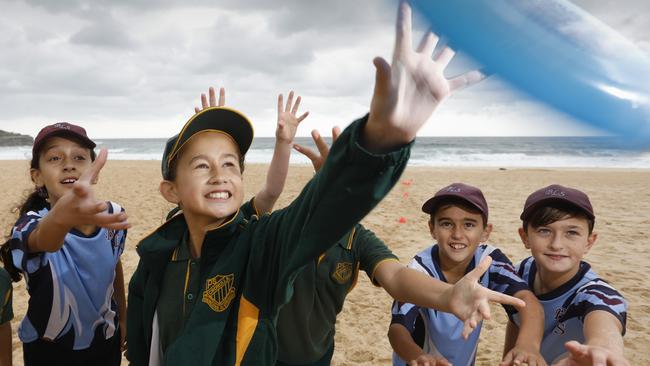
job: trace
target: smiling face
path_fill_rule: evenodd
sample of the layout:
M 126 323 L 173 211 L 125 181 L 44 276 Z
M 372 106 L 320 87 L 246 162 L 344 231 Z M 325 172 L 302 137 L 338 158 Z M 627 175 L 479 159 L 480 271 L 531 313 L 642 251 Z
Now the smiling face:
M 72 140 L 56 136 L 48 139 L 42 146 L 39 153 L 38 168 L 32 168 L 30 172 L 33 182 L 39 187 L 46 187 L 48 194 L 48 198 L 52 207 L 61 198 L 66 191 L 72 189 L 73 184 L 92 165 L 91 151 L 88 147 L 83 146 Z
M 429 226 L 432 237 L 438 241 L 440 261 L 443 268 L 461 268 L 464 270 L 471 260 L 479 244 L 487 240 L 492 229 L 491 224 L 483 225 L 483 216 L 479 213 L 470 212 L 461 207 L 454 205 L 445 205 L 437 209 L 429 222 Z
M 205 227 L 209 225 L 219 225 L 236 212 L 243 202 L 243 181 L 239 161 L 240 155 L 238 147 L 230 137 L 222 133 L 211 131 L 206 131 L 193 136 L 180 151 L 175 166 L 175 181 L 164 181 L 161 185 L 161 192 L 168 201 L 181 205 L 186 219 L 191 226 Z
M 553 277 L 556 283 L 561 284 L 571 279 L 579 270 L 580 262 L 596 241 L 598 234 L 589 232 L 589 224 L 587 219 L 581 216 L 573 216 L 567 215 L 556 221 L 535 227 L 531 224 L 527 225 L 526 229 L 520 228 L 518 232 L 526 248 L 530 249 L 537 265 L 540 276 Z

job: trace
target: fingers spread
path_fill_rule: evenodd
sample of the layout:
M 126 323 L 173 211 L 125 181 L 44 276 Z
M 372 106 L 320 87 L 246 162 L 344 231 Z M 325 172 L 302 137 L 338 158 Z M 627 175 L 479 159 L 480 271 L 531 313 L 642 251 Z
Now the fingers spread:
M 298 96 L 294 105 L 293 106 L 292 111 L 291 109 L 291 114 L 294 115 L 297 113 L 301 100 L 301 96 Z
M 278 119 L 279 119 L 281 114 L 282 114 L 284 102 L 283 104 L 283 94 L 279 94 L 278 96 L 278 100 L 277 109 Z
M 285 110 L 285 112 L 290 112 L 292 103 L 293 103 L 294 92 L 292 91 L 291 90 L 288 96 L 286 105 Z
M 341 130 L 339 126 L 336 126 L 332 128 L 332 143 L 334 143 L 338 138 L 341 133 Z
M 318 131 L 314 130 L 313 132 L 312 130 L 312 136 L 315 143 L 319 151 L 321 156 L 325 159 L 329 153 L 329 147 L 322 137 L 318 132 Z
M 443 69 L 446 68 L 449 63 L 454 56 L 455 55 L 455 51 L 448 47 L 444 47 L 444 48 L 435 59 L 439 66 L 443 68 Z
M 309 112 L 308 111 L 304 113 L 297 119 L 298 123 L 302 122 L 309 114 Z
M 216 101 L 216 96 L 215 91 L 213 87 L 209 87 L 209 103 L 210 107 L 212 107 L 217 106 Z
M 475 70 L 468 72 L 453 78 L 448 81 L 449 82 L 450 90 L 453 91 L 460 90 L 467 87 L 477 83 L 481 81 L 487 77 L 484 73 L 478 70 Z
M 225 105 L 225 90 L 222 86 L 220 89 L 219 95 L 219 99 L 218 106 L 220 106 L 220 107 Z
M 428 55 L 432 54 L 438 42 L 439 38 L 438 36 L 430 31 L 427 31 L 424 35 L 418 47 L 417 52 Z
M 475 268 L 466 275 L 464 276 L 474 281 L 478 281 L 484 273 L 486 273 L 490 266 L 492 262 L 492 258 L 490 256 L 486 256 Z
M 389 95 L 390 91 L 391 75 L 391 68 L 388 64 L 382 57 L 377 57 L 372 61 L 376 69 L 374 96 L 385 96 Z
M 412 31 L 411 8 L 407 1 L 401 0 L 399 5 L 397 22 L 396 23 L 396 40 L 393 58 L 396 60 L 401 58 L 400 55 L 408 54 L 412 49 Z
M 511 305 L 517 308 L 523 308 L 527 305 L 524 301 L 518 298 L 507 295 L 502 293 L 487 289 L 484 290 L 487 292 L 487 297 L 489 301 L 499 303 L 505 305 Z
M 295 150 L 301 153 L 307 157 L 312 161 L 319 158 L 319 156 L 316 152 L 309 148 L 296 144 L 293 145 L 293 146 Z
M 202 93 L 201 96 L 201 98 L 202 108 L 205 109 L 209 107 L 208 101 L 206 95 Z
M 194 107 L 195 114 L 196 113 L 198 113 L 202 110 L 198 107 Z

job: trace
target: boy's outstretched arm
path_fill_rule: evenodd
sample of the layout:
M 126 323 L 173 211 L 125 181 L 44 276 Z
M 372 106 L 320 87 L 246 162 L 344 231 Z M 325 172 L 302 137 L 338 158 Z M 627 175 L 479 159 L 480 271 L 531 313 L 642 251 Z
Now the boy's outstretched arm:
M 521 326 L 516 334 L 516 337 L 513 337 L 512 329 L 507 329 L 506 336 L 506 344 L 504 348 L 505 354 L 500 366 L 521 365 L 526 364 L 530 366 L 546 366 L 547 364 L 540 352 L 540 347 L 544 331 L 544 311 L 537 298 L 531 290 L 521 290 L 513 295 L 519 299 L 523 300 L 526 304 L 524 308 L 518 309 L 521 319 Z M 508 341 L 508 335 L 512 337 Z M 512 338 L 514 338 L 514 344 L 512 344 Z M 505 348 L 509 346 L 510 343 L 511 348 Z M 508 327 L 511 326 L 509 321 Z
M 585 365 L 604 366 L 627 366 L 632 365 L 624 358 L 624 344 L 622 334 L 622 325 L 619 319 L 608 312 L 600 310 L 591 311 L 585 318 L 584 325 L 585 345 L 575 341 L 567 342 L 565 346 L 569 353 L 568 357 L 554 364 L 558 366 L 581 366 Z
M 294 104 L 294 92 L 291 90 L 285 106 L 282 93 L 278 97 L 276 135 L 276 139 L 273 156 L 267 173 L 265 186 L 256 194 L 254 202 L 257 212 L 261 214 L 272 211 L 273 207 L 283 190 L 287 177 L 292 144 L 297 131 L 298 125 L 308 116 L 309 112 L 306 112 L 299 116 L 296 115 L 298 111 L 301 101 L 301 96 L 297 97 Z M 225 105 L 225 89 L 220 87 L 218 103 L 216 97 L 215 88 L 209 87 L 208 96 L 201 94 L 201 100 L 202 108 L 196 107 L 194 109 L 197 114 L 203 109 L 213 107 L 220 107 Z
M 463 335 L 467 337 L 483 318 L 490 318 L 489 300 L 506 305 L 512 305 L 520 308 L 525 306 L 525 301 L 486 288 L 477 283 L 480 277 L 489 269 L 492 259 L 487 256 L 474 270 L 467 274 L 453 286 L 433 278 L 425 274 L 405 266 L 396 261 L 390 260 L 381 262 L 374 271 L 374 279 L 397 301 L 412 303 L 421 307 L 433 308 L 446 312 L 452 313 L 465 322 Z M 296 150 L 302 153 L 310 159 L 316 172 L 318 171 L 329 154 L 329 147 L 319 132 L 315 130 L 311 132 L 318 152 L 299 145 L 295 145 Z M 332 140 L 336 141 L 340 130 L 335 126 L 332 130 Z
M 422 307 L 433 308 L 445 312 L 452 313 L 464 322 L 463 338 L 467 338 L 483 319 L 490 319 L 489 301 L 497 302 L 502 304 L 516 306 L 521 310 L 527 305 L 521 300 L 486 288 L 477 282 L 488 269 L 491 263 L 491 258 L 487 257 L 481 261 L 477 267 L 466 275 L 453 286 L 433 278 L 425 274 L 392 261 L 382 262 L 375 272 L 375 279 L 395 300 L 410 303 Z
M 374 59 L 376 70 L 375 86 L 368 121 L 361 136 L 363 146 L 371 152 L 379 153 L 386 152 L 407 144 L 415 138 L 417 132 L 429 118 L 440 103 L 454 91 L 479 81 L 485 76 L 477 70 L 448 80 L 444 75 L 444 71 L 454 55 L 454 51 L 446 46 L 435 58 L 431 57 L 439 37 L 428 31 L 415 51 L 412 47 L 411 8 L 407 1 L 400 1 L 396 29 L 396 39 L 391 66 L 381 56 Z

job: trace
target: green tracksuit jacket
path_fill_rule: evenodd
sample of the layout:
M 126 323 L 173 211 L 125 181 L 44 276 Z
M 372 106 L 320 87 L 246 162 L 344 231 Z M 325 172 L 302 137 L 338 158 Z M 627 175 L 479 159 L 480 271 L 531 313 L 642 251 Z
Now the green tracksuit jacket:
M 360 133 L 367 120 L 367 116 L 350 125 L 333 145 L 326 163 L 289 206 L 271 214 L 246 220 L 242 212 L 237 212 L 231 220 L 206 234 L 200 261 L 202 285 L 197 301 L 181 334 L 166 350 L 163 361 L 165 365 L 274 365 L 277 355 L 277 339 L 275 325 L 279 308 L 292 297 L 290 284 L 302 267 L 314 260 L 353 228 L 389 191 L 398 180 L 406 165 L 410 151 L 410 144 L 388 154 L 370 154 L 359 145 Z M 128 358 L 134 366 L 148 365 L 152 334 L 152 325 L 165 267 L 187 228 L 183 215 L 177 215 L 140 242 L 137 249 L 141 259 L 129 285 L 128 308 Z

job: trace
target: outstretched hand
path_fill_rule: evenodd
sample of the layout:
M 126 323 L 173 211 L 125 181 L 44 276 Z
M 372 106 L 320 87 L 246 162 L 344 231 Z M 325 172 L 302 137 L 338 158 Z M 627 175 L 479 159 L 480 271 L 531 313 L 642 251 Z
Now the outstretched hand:
M 372 151 L 385 151 L 410 142 L 415 138 L 417 132 L 429 118 L 440 103 L 453 92 L 482 80 L 485 76 L 480 71 L 473 71 L 448 80 L 444 75 L 444 71 L 456 52 L 447 47 L 431 58 L 439 38 L 429 30 L 424 36 L 417 49 L 413 49 L 412 42 L 411 8 L 407 1 L 400 1 L 396 29 L 396 38 L 392 61 L 390 65 L 381 57 L 375 58 L 373 62 L 376 68 L 375 87 L 371 104 L 369 119 L 364 131 L 363 140 L 365 147 Z
M 283 94 L 278 94 L 278 99 L 277 112 L 278 110 L 276 133 L 276 140 L 279 142 L 283 142 L 288 144 L 292 143 L 297 131 L 298 126 L 309 114 L 309 112 L 304 112 L 301 116 L 296 116 L 301 102 L 301 96 L 296 97 L 295 104 L 293 100 L 294 96 L 294 92 L 290 91 L 285 105 L 283 101 Z
M 623 356 L 617 355 L 610 351 L 602 347 L 588 345 L 584 345 L 576 341 L 572 341 L 565 343 L 565 347 L 569 352 L 569 356 L 553 364 L 553 366 L 629 366 L 631 365 Z
M 450 290 L 449 301 L 451 312 L 464 322 L 464 327 L 462 335 L 466 339 L 482 320 L 490 318 L 490 310 L 489 303 L 490 301 L 521 308 L 525 307 L 525 302 L 517 298 L 498 292 L 486 288 L 479 283 L 480 278 L 490 267 L 492 260 L 489 256 L 481 261 L 474 269 L 459 280 Z
M 321 168 L 326 160 L 329 153 L 329 147 L 320 134 L 317 130 L 313 130 L 311 134 L 318 151 L 318 153 L 307 147 L 297 144 L 293 145 L 294 149 L 301 153 L 311 160 L 313 166 L 315 171 L 318 172 Z M 341 130 L 338 126 L 332 127 L 332 143 L 334 143 L 340 134 Z
M 409 362 L 408 363 L 409 366 L 453 366 L 448 360 L 441 356 L 436 356 L 429 354 L 423 354 L 416 359 Z
M 107 157 L 107 149 L 102 149 L 92 164 L 79 178 L 73 185 L 71 190 L 65 193 L 57 202 L 54 208 L 57 212 L 57 221 L 65 227 L 71 228 L 82 225 L 92 225 L 117 230 L 126 229 L 130 226 L 127 221 L 127 214 L 120 212 L 111 214 L 107 212 L 108 206 L 107 202 L 97 200 L 94 196 L 91 186 L 97 181 L 98 176 L 106 161 Z
M 218 104 L 217 102 L 215 90 L 213 87 L 209 87 L 208 96 L 202 93 L 201 96 L 201 102 L 202 108 L 194 107 L 195 113 L 199 113 L 201 110 L 206 109 L 212 107 L 221 107 L 225 105 L 225 90 L 222 86 L 219 90 L 219 95 Z

